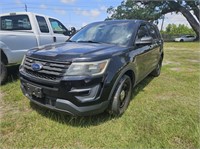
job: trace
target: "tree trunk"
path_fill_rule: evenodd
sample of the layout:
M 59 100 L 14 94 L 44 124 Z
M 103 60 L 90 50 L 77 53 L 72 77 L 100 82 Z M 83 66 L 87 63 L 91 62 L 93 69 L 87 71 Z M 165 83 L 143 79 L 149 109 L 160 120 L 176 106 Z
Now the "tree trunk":
M 195 31 L 197 38 L 195 39 L 199 40 L 200 30 L 200 25 L 198 21 L 197 23 L 197 21 L 194 17 L 190 12 L 191 11 L 189 11 L 185 8 L 181 6 L 180 8 L 179 6 L 179 10 L 187 20 L 191 26 L 194 31 Z
M 194 7 L 192 10 L 194 11 L 194 14 L 198 20 L 199 22 L 200 20 L 200 9 L 199 11 L 198 7 Z
M 192 8 L 190 9 L 193 10 L 194 14 L 199 22 L 200 22 L 200 9 L 199 5 L 197 1 L 196 2 L 194 1 L 185 1 L 187 5 L 188 5 Z

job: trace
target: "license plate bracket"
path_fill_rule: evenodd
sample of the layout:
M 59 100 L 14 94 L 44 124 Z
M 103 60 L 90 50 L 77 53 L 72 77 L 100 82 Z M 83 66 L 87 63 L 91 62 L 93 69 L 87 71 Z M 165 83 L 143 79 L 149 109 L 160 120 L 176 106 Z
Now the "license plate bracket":
M 38 98 L 42 98 L 43 97 L 42 88 L 40 87 L 35 86 L 31 84 L 27 83 L 27 91 L 29 95 L 33 96 L 33 95 Z

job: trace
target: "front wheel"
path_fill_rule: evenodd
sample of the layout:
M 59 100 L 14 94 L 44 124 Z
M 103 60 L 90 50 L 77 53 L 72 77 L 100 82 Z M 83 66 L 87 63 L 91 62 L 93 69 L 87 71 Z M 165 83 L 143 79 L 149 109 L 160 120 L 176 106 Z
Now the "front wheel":
M 7 79 L 7 69 L 4 63 L 1 61 L 0 68 L 0 85 L 1 85 L 5 83 Z
M 122 76 L 117 85 L 115 89 L 111 106 L 111 114 L 113 114 L 115 116 L 119 116 L 123 114 L 127 108 L 131 99 L 132 93 L 132 83 L 130 77 L 126 75 Z

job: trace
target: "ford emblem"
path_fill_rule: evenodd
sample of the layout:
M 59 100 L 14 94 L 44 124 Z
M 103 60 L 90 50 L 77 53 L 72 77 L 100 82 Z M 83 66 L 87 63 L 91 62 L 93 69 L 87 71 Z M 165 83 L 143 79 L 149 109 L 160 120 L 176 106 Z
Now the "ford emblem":
M 31 67 L 33 71 L 37 71 L 41 70 L 43 65 L 37 63 L 33 63 L 31 66 Z

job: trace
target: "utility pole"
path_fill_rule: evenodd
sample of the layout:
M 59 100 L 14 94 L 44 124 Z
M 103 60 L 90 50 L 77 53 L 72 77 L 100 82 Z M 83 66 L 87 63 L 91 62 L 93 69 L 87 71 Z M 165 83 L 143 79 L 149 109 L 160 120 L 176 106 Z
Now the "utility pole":
M 161 31 L 163 30 L 163 26 L 165 17 L 165 15 L 163 15 L 162 18 Z
M 27 5 L 25 3 L 25 10 L 27 13 Z

